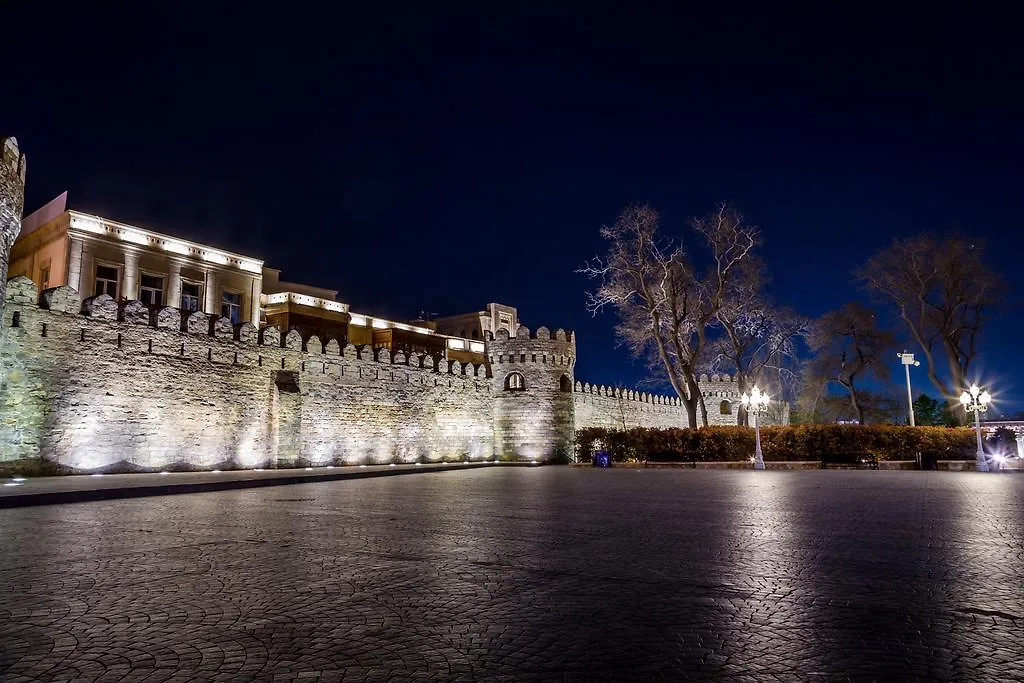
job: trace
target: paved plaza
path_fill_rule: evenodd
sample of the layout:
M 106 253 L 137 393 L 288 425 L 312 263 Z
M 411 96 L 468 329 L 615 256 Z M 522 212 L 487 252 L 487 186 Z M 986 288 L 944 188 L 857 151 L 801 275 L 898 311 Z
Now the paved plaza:
M 692 679 L 763 680 L 1024 679 L 1021 645 L 1024 622 L 1024 475 L 932 472 L 605 470 L 547 467 L 486 469 L 0 510 L 0 681 L 490 680 L 519 681 Z

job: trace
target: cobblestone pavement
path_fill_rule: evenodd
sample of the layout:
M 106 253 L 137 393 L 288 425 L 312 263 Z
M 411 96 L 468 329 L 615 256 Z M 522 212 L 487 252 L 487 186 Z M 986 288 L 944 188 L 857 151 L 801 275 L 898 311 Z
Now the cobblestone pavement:
M 823 471 L 785 472 L 599 470 L 550 468 L 496 469 L 5 510 L 0 512 L 0 681 L 116 680 L 177 681 L 227 680 L 560 680 L 685 679 L 771 680 L 1024 679 L 1020 642 L 1024 618 L 1024 476 L 968 473 Z
M 488 467 L 531 466 L 527 463 L 499 463 L 492 461 L 479 461 L 471 463 L 448 463 L 330 466 L 285 469 L 146 473 L 25 477 L 13 475 L 4 479 L 0 492 L 0 508 L 176 494 L 256 488 L 267 485 L 278 485 L 440 471 L 460 470 L 467 467 Z

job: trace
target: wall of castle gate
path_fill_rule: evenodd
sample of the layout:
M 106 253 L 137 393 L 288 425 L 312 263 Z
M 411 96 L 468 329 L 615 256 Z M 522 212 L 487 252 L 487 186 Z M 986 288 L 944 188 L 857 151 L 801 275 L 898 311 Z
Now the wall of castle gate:
M 436 460 L 464 456 L 491 458 L 494 450 L 490 387 L 485 368 L 441 362 L 436 369 L 428 359 L 390 358 L 385 350 L 375 359 L 370 348 L 340 347 L 333 340 L 324 345 L 315 336 L 304 343 L 296 332 L 281 340 L 273 328 L 258 332 L 248 323 L 233 328 L 228 321 L 194 313 L 182 322 L 178 309 L 166 308 L 153 314 L 136 301 L 119 307 L 107 296 L 81 301 L 76 292 L 64 287 L 45 291 L 40 299 L 31 280 L 19 277 L 9 282 L 4 313 L 0 399 L 0 462 L 39 457 L 85 472 L 115 466 L 155 470 L 174 465 L 207 468 L 233 466 L 253 467 L 306 462 L 312 464 Z

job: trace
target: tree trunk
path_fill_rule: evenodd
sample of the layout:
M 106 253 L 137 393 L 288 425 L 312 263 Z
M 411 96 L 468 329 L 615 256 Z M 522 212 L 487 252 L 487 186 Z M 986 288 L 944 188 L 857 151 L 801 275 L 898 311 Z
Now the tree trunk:
M 688 396 L 687 401 L 688 417 L 690 421 L 690 426 L 697 429 L 700 425 L 697 421 L 699 408 L 703 419 L 703 426 L 707 426 L 707 419 L 706 408 L 703 404 L 702 397 L 699 387 L 692 371 L 687 368 L 685 379 Z
M 854 409 L 859 424 L 864 425 L 865 423 L 864 410 L 857 398 L 856 392 L 851 384 L 848 388 L 850 393 L 851 404 Z
M 690 428 L 697 428 L 697 406 L 695 401 L 685 397 L 681 397 L 686 409 L 687 414 L 688 426 Z

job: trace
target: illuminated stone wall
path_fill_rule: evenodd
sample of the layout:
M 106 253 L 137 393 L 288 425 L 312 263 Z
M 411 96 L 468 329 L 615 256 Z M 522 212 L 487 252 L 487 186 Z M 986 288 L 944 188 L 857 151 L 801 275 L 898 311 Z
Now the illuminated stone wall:
M 639 427 L 667 428 L 688 426 L 687 411 L 676 396 L 659 396 L 627 389 L 608 387 L 577 382 L 575 386 L 575 424 L 577 429 L 592 427 L 619 429 Z M 740 395 L 734 378 L 726 374 L 702 374 L 697 381 L 706 405 L 709 425 L 729 426 L 737 424 L 737 413 L 740 403 Z M 762 418 L 762 424 L 788 424 L 788 405 L 783 405 L 782 415 Z
M 577 382 L 573 393 L 576 429 L 595 427 L 610 429 L 628 429 L 638 427 L 661 428 L 684 427 L 688 424 L 685 410 L 677 397 L 661 396 L 625 389 L 586 384 Z
M 543 326 L 533 336 L 526 327 L 520 326 L 513 337 L 505 329 L 499 329 L 495 338 L 488 342 L 488 358 L 491 363 L 495 450 L 501 457 L 532 460 L 542 460 L 571 454 L 574 435 L 573 398 L 573 371 L 576 354 L 575 341 L 572 334 L 559 329 L 553 334 Z M 512 375 L 521 376 L 524 389 L 515 388 Z
M 371 348 L 339 347 L 333 340 L 325 348 L 315 336 L 304 344 L 296 332 L 281 340 L 273 327 L 259 333 L 248 323 L 233 329 L 228 321 L 197 313 L 182 322 L 178 309 L 167 308 L 153 314 L 137 301 L 119 307 L 107 296 L 82 301 L 69 287 L 47 290 L 40 299 L 31 280 L 17 278 L 8 283 L 7 307 L 4 313 L 3 386 L 0 390 L 0 461 L 39 457 L 83 471 L 111 468 L 158 469 L 171 466 L 200 468 L 405 461 L 492 457 L 493 433 L 489 382 L 483 365 L 430 367 L 429 359 L 388 358 L 386 350 L 375 360 Z
M 26 171 L 26 159 L 19 149 L 16 139 L 12 137 L 0 137 L 0 315 L 2 315 L 5 289 L 7 278 L 10 250 L 21 229 L 21 219 L 23 208 Z
M 711 375 L 701 374 L 698 379 L 698 384 L 703 395 L 710 425 L 737 425 L 741 394 L 738 390 L 735 379 L 727 374 L 715 374 Z M 723 403 L 725 408 L 729 412 L 723 412 Z

